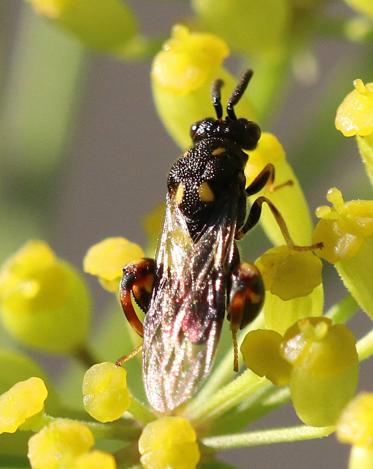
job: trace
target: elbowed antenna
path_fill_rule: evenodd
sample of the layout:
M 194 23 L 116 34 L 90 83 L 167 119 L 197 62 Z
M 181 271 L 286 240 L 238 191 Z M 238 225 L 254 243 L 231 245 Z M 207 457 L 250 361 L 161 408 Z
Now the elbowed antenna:
M 238 103 L 246 89 L 249 83 L 249 82 L 253 75 L 253 71 L 249 68 L 243 75 L 236 87 L 233 91 L 231 96 L 228 101 L 227 106 L 227 113 L 228 117 L 232 120 L 238 120 L 234 111 L 234 106 Z
M 218 79 L 213 82 L 211 92 L 212 100 L 213 104 L 216 114 L 218 120 L 222 118 L 223 112 L 222 106 L 221 103 L 221 89 L 224 83 L 222 79 Z

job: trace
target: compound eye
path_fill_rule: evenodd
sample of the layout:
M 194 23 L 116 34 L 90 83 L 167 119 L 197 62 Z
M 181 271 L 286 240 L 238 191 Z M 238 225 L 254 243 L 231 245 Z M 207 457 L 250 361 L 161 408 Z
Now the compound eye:
M 244 132 L 242 146 L 245 149 L 250 150 L 255 149 L 260 138 L 261 134 L 261 130 L 259 126 L 254 122 L 250 121 L 246 121 L 244 124 Z
M 194 140 L 198 131 L 201 121 L 200 121 L 193 123 L 190 129 L 190 137 Z

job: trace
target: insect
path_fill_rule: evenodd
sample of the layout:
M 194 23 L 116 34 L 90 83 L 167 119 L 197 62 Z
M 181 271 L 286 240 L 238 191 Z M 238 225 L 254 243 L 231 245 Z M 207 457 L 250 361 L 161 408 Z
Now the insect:
M 227 102 L 225 119 L 221 102 L 222 80 L 215 80 L 212 89 L 212 100 L 217 118 L 206 118 L 193 124 L 190 132 L 193 144 L 172 166 L 167 179 L 166 211 L 163 228 L 155 260 L 147 258 L 125 267 L 120 289 L 120 298 L 125 315 L 136 332 L 143 337 L 142 355 L 144 384 L 148 401 L 155 410 L 162 413 L 170 413 L 193 395 L 211 368 L 226 312 L 230 324 L 234 349 L 234 369 L 238 370 L 237 332 L 251 322 L 260 311 L 264 298 L 264 288 L 261 275 L 253 263 L 241 263 L 236 241 L 242 238 L 259 220 L 263 202 L 267 204 L 276 218 L 288 244 L 293 245 L 284 221 L 270 200 L 263 196 L 257 197 L 246 217 L 247 197 L 257 193 L 266 185 L 274 185 L 274 166 L 267 164 L 247 188 L 244 168 L 249 156 L 243 150 L 254 150 L 261 135 L 259 125 L 244 118 L 237 118 L 234 109 L 244 92 L 252 76 L 252 70 L 247 70 Z M 138 318 L 132 305 L 132 297 L 145 313 L 144 325 Z

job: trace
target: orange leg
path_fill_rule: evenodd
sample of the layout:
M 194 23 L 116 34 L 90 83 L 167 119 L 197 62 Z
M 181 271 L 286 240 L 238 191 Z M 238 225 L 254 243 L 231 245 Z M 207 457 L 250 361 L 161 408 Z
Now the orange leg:
M 238 330 L 243 328 L 253 321 L 260 311 L 264 300 L 264 293 L 265 293 L 263 281 L 260 273 L 254 264 L 246 263 L 246 262 L 239 265 L 237 269 L 233 271 L 232 275 L 227 318 L 231 324 L 232 337 L 234 352 L 234 370 L 238 372 L 238 355 L 237 334 Z
M 133 306 L 131 294 L 132 294 L 136 302 L 145 313 L 147 311 L 151 298 L 152 291 L 156 277 L 156 268 L 155 261 L 152 259 L 144 258 L 136 263 L 127 265 L 123 270 L 123 275 L 120 287 L 120 299 L 125 316 L 138 335 L 143 336 L 143 325 L 136 313 Z

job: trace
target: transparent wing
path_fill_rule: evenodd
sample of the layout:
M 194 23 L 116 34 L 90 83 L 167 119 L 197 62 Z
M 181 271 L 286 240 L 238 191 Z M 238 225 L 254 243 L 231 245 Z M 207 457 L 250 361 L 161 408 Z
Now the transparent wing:
M 143 353 L 143 371 L 146 394 L 153 408 L 163 413 L 170 412 L 193 395 L 196 389 L 210 370 L 225 314 L 226 269 L 231 263 L 234 253 L 234 238 L 236 222 L 234 201 L 228 199 L 217 205 L 206 224 L 197 242 L 193 242 L 189 235 L 186 223 L 181 213 L 172 200 L 168 199 L 164 225 L 157 256 L 157 262 L 159 282 L 154 290 L 150 306 L 145 318 Z

